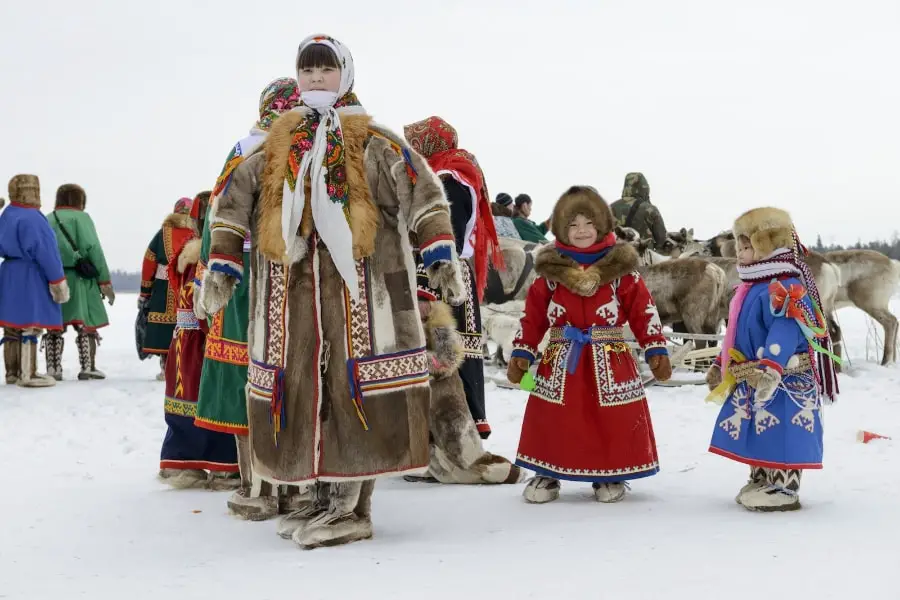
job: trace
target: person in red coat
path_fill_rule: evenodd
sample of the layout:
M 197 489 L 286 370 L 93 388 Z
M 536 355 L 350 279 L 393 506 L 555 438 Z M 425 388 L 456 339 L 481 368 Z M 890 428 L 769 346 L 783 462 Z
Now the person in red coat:
M 660 470 L 648 404 L 637 365 L 624 339 L 623 328 L 628 323 L 657 379 L 665 382 L 672 374 L 658 311 L 637 269 L 638 255 L 630 245 L 615 243 L 613 215 L 604 199 L 591 187 L 573 186 L 559 198 L 551 218 L 551 229 L 557 241 L 539 251 L 534 264 L 538 277 L 528 291 L 525 312 L 508 367 L 508 379 L 518 385 L 538 355 L 538 348 L 549 329 L 550 338 L 538 365 L 524 417 L 516 464 L 538 474 L 528 482 L 523 495 L 531 503 L 551 502 L 559 497 L 560 480 L 592 482 L 596 501 L 613 503 L 625 497 L 625 481 L 654 475 Z

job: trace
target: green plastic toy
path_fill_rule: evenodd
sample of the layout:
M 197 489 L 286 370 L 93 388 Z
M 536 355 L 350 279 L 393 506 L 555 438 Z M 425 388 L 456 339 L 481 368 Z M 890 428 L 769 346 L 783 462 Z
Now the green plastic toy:
M 520 384 L 520 389 L 524 391 L 531 392 L 535 387 L 535 382 L 533 377 L 530 371 L 526 371 L 522 377 Z

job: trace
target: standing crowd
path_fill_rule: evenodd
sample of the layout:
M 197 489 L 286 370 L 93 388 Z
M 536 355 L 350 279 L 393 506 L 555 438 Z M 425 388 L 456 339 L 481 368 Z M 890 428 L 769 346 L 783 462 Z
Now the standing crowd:
M 626 224 L 662 246 L 667 232 L 642 173 L 628 174 L 622 199 L 609 206 L 592 186 L 567 188 L 544 223 L 531 221 L 532 199 L 500 193 L 492 204 L 484 172 L 473 154 L 459 147 L 457 131 L 437 116 L 410 123 L 401 136 L 372 120 L 356 93 L 353 57 L 342 43 L 323 34 L 301 41 L 296 58 L 296 76 L 275 79 L 262 90 L 257 122 L 232 148 L 212 190 L 178 200 L 147 247 L 143 262 L 136 331 L 141 357 L 159 356 L 166 426 L 158 477 L 173 487 L 231 490 L 227 505 L 234 514 L 255 521 L 281 516 L 277 534 L 306 549 L 348 543 L 373 536 L 371 502 L 377 478 L 402 475 L 409 482 L 517 484 L 524 469 L 534 472 L 522 494 L 530 504 L 557 500 L 563 481 L 590 482 L 597 502 L 620 502 L 631 481 L 658 473 L 659 463 L 647 397 L 624 331 L 630 327 L 655 378 L 665 382 L 672 372 L 659 315 L 641 276 L 635 249 L 614 236 L 615 224 Z M 736 500 L 750 510 L 796 510 L 802 470 L 822 468 L 822 405 L 838 392 L 830 365 L 830 343 L 805 255 L 787 212 L 758 207 L 735 221 L 742 284 L 734 295 L 722 354 L 707 376 L 713 400 L 722 404 L 709 451 L 749 465 L 752 472 Z M 8 382 L 28 387 L 52 385 L 62 378 L 63 332 L 74 327 L 83 380 L 104 378 L 95 363 L 99 329 L 108 324 L 102 300 L 115 301 L 108 268 L 80 186 L 62 185 L 49 218 L 41 214 L 38 178 L 19 174 L 9 184 L 11 205 L 0 215 L 0 312 Z M 515 463 L 485 451 L 481 441 L 492 434 L 486 407 L 480 308 L 490 268 L 502 269 L 501 236 L 541 244 L 507 377 L 530 392 Z M 44 330 L 47 376 L 36 373 L 38 337 Z

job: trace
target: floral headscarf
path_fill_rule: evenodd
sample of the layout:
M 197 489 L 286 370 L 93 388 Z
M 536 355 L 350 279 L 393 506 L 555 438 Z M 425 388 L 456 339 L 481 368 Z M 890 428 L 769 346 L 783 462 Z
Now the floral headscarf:
M 349 49 L 332 37 L 318 34 L 308 37 L 299 44 L 297 62 L 305 48 L 313 44 L 320 44 L 332 49 L 342 67 L 340 85 L 334 105 L 310 110 L 307 117 L 294 130 L 287 166 L 282 205 L 282 233 L 288 255 L 295 255 L 298 246 L 307 243 L 297 234 L 305 205 L 309 201 L 317 233 L 330 252 L 332 260 L 354 299 L 359 297 L 359 285 L 351 230 L 349 224 L 349 188 L 346 175 L 344 145 L 341 123 L 341 115 L 366 113 L 353 91 L 354 77 L 354 63 Z M 311 196 L 307 199 L 303 180 L 309 176 Z
M 503 268 L 503 262 L 490 203 L 490 195 L 487 188 L 483 172 L 474 155 L 463 149 L 458 148 L 458 136 L 455 128 L 439 117 L 433 116 L 404 127 L 404 135 L 412 148 L 425 157 L 429 165 L 438 176 L 447 173 L 467 185 L 475 191 L 476 201 L 473 209 L 475 216 L 475 224 L 470 239 L 462 241 L 472 245 L 476 285 L 479 299 L 482 299 L 487 280 L 488 263 L 489 259 L 497 268 Z

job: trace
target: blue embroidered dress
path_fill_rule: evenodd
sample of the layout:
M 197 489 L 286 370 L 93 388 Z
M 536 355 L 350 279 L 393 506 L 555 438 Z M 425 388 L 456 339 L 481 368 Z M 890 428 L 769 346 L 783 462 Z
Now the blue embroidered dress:
M 822 469 L 823 431 L 821 416 L 822 399 L 817 386 L 812 349 L 798 322 L 771 298 L 768 281 L 752 284 L 744 301 L 736 324 L 737 330 L 734 346 L 749 362 L 733 364 L 728 368 L 737 380 L 736 385 L 721 408 L 709 448 L 710 452 L 750 465 L 779 469 Z M 760 407 L 755 401 L 755 387 L 751 384 L 766 365 L 782 373 L 782 380 L 771 399 Z M 780 284 L 794 293 L 787 300 L 813 314 L 813 306 L 799 279 L 779 277 Z

